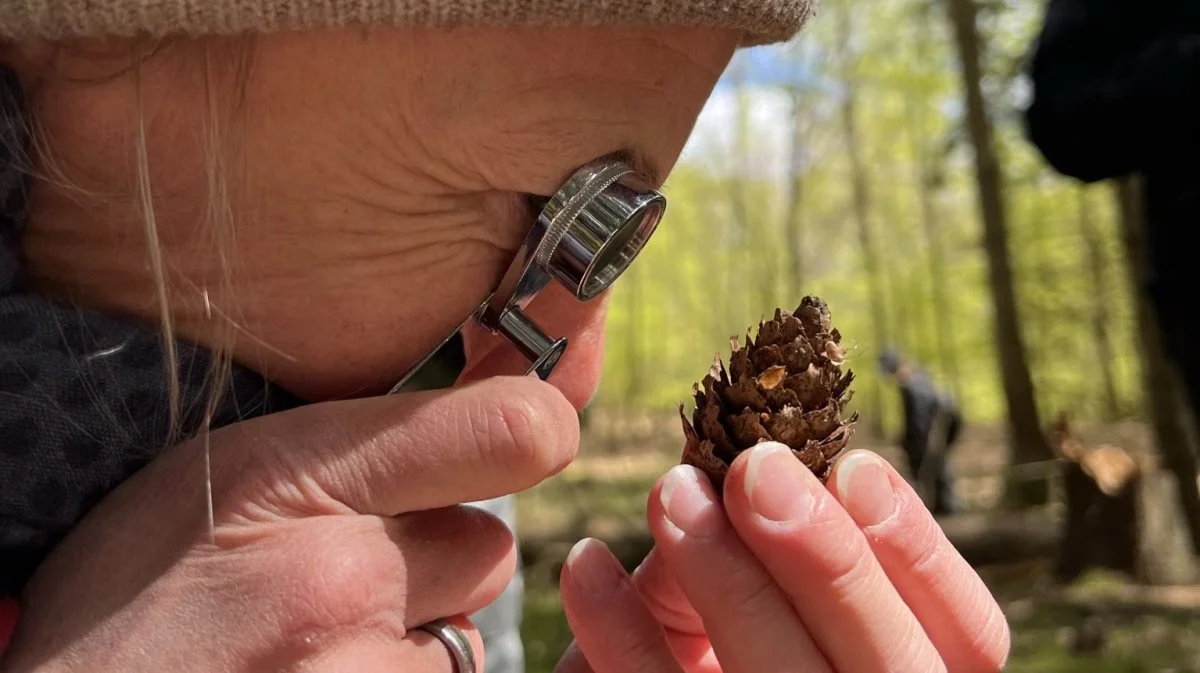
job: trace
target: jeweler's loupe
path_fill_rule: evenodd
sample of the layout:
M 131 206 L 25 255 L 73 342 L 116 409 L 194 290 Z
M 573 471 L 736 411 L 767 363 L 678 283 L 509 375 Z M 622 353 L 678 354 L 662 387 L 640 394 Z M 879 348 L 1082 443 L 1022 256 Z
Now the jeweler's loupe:
M 666 198 L 637 177 L 628 164 L 616 159 L 600 159 L 579 169 L 544 203 L 531 229 L 495 291 L 465 322 L 474 319 L 492 332 L 502 335 L 531 362 L 527 372 L 546 380 L 567 349 L 567 338 L 547 335 L 524 311 L 530 300 L 553 279 L 572 291 L 578 300 L 587 301 L 602 293 L 628 268 L 654 232 L 665 211 Z M 403 377 L 391 391 L 401 390 L 412 375 L 444 345 L 445 341 Z

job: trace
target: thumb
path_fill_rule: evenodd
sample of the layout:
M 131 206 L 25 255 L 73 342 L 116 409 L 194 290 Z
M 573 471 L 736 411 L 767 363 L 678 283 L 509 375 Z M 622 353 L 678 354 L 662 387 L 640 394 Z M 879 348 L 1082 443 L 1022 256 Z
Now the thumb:
M 530 377 L 503 377 L 445 390 L 318 404 L 231 426 L 212 435 L 213 496 L 216 501 L 253 504 L 279 514 L 355 513 L 388 516 L 482 500 L 521 491 L 558 472 L 574 458 L 578 443 L 578 421 L 573 407 L 554 387 Z

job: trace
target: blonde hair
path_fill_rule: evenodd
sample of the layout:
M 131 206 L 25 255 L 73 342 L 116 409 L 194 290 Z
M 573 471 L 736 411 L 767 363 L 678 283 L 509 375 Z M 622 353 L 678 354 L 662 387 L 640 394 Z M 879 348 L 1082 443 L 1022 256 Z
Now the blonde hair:
M 204 211 L 204 232 L 211 237 L 211 251 L 217 262 L 217 297 L 233 299 L 234 289 L 236 224 L 229 192 L 230 175 L 242 145 L 236 141 L 253 54 L 253 38 L 246 36 L 233 43 L 231 79 L 225 83 L 220 76 L 220 62 L 213 38 L 200 43 L 204 104 L 201 110 L 202 141 L 207 190 Z M 141 73 L 144 60 L 138 52 L 134 60 L 134 83 L 137 99 L 136 163 L 137 194 L 155 287 L 160 329 L 164 344 L 164 356 L 168 381 L 169 421 L 166 445 L 170 446 L 184 439 L 181 424 L 182 405 L 179 383 L 179 360 L 175 342 L 175 327 L 171 308 L 173 291 L 159 236 L 150 179 L 151 171 L 147 149 Z M 198 432 L 203 435 L 206 504 L 210 538 L 215 534 L 209 435 L 214 417 L 222 402 L 231 374 L 231 348 L 235 337 L 232 318 L 220 310 L 215 321 L 209 287 L 199 288 L 212 332 L 209 347 L 212 353 L 211 367 L 205 377 L 209 392 Z
M 128 66 L 111 76 L 132 78 L 135 114 L 133 134 L 135 204 L 143 231 L 154 289 L 158 327 L 162 339 L 168 401 L 168 424 L 163 449 L 193 437 L 185 432 L 179 356 L 172 307 L 181 300 L 203 301 L 208 323 L 211 365 L 204 378 L 208 391 L 197 436 L 203 434 L 209 528 L 213 532 L 213 509 L 208 435 L 232 374 L 232 346 L 235 336 L 235 307 L 215 308 L 210 294 L 232 301 L 235 284 L 236 224 L 230 197 L 229 182 L 235 172 L 241 147 L 239 140 L 246 87 L 254 56 L 254 37 L 243 36 L 234 38 L 204 38 L 189 42 L 135 39 L 130 44 Z M 186 54 L 200 69 L 204 100 L 199 115 L 207 190 L 202 231 L 217 265 L 216 288 L 199 287 L 180 275 L 172 273 L 160 235 L 153 185 L 144 100 L 144 65 L 173 45 L 197 48 L 195 54 Z M 77 195 L 101 200 L 108 197 L 90 192 L 71 181 L 57 163 L 44 130 L 33 117 L 25 119 L 32 158 L 16 147 L 13 156 L 22 156 L 22 168 L 41 180 L 50 182 Z M 66 45 L 56 45 L 55 49 L 70 48 Z

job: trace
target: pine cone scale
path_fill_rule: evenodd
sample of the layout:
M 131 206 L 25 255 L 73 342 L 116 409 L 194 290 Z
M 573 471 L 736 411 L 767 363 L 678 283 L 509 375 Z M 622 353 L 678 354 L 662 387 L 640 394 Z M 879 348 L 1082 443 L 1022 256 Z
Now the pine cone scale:
M 843 420 L 846 404 L 852 395 L 853 372 L 841 372 L 845 356 L 840 333 L 832 328 L 829 308 L 820 298 L 806 297 L 795 311 L 776 310 L 773 319 L 761 322 L 753 339 L 747 334 L 743 343 L 733 338 L 728 370 L 718 356 L 695 390 L 696 407 L 690 420 L 681 405 L 680 410 L 686 441 L 682 461 L 701 469 L 719 486 L 737 454 L 763 441 L 778 441 L 790 447 L 797 458 L 824 481 L 834 460 L 850 442 L 857 413 Z

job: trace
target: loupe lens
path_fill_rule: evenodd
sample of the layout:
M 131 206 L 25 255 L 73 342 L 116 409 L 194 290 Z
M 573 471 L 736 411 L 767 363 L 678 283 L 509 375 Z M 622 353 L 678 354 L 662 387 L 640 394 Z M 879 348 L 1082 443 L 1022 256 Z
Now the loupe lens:
M 636 258 L 660 222 L 665 211 L 665 198 L 627 173 L 578 207 L 578 214 L 569 223 L 561 240 L 549 259 L 548 270 L 553 276 L 575 291 L 577 298 L 586 301 L 606 290 Z
M 650 204 L 639 216 L 628 222 L 611 237 L 594 256 L 590 268 L 585 271 L 582 290 L 579 294 L 582 299 L 596 296 L 607 288 L 629 267 L 645 245 L 662 218 L 664 208 L 658 204 Z

